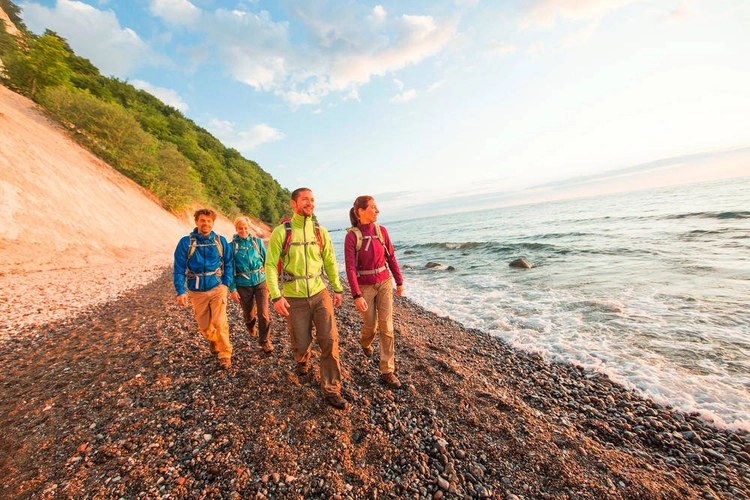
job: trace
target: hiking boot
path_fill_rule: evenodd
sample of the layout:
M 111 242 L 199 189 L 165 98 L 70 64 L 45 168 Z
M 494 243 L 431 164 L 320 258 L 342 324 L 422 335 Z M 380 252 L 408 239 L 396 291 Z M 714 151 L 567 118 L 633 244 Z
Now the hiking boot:
M 223 357 L 225 358 L 219 358 L 218 363 L 219 361 L 219 368 L 223 370 L 227 370 L 232 367 L 231 366 L 231 358 L 227 357 Z
M 261 347 L 262 350 L 267 354 L 271 353 L 274 349 L 271 343 L 269 342 L 270 343 L 263 344 Z
M 213 341 L 209 341 L 209 346 L 210 352 L 215 354 L 216 353 L 218 352 L 217 346 L 217 342 Z
M 395 375 L 394 373 L 385 373 L 387 374 L 382 374 L 381 378 L 383 382 L 387 386 L 392 389 L 397 389 L 401 387 L 401 383 Z
M 337 409 L 346 409 L 348 405 L 347 401 L 338 394 L 326 396 L 325 400 L 327 404 Z
M 374 353 L 374 351 L 372 347 L 368 347 L 362 346 L 362 348 L 364 355 L 368 358 L 372 357 Z
M 258 333 L 257 334 L 257 330 L 254 329 L 249 332 L 251 338 L 252 337 L 257 337 Z
M 306 362 L 298 362 L 297 364 L 296 371 L 298 375 L 304 375 L 308 373 L 309 369 L 308 363 Z

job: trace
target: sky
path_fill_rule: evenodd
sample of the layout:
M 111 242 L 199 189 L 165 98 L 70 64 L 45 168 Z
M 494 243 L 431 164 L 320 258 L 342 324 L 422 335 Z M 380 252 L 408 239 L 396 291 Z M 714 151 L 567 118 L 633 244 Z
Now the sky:
M 263 168 L 286 188 L 312 187 L 318 218 L 330 227 L 345 227 L 348 210 L 357 195 L 374 195 L 385 221 L 750 174 L 750 2 L 743 0 L 682 0 L 364 1 L 282 0 L 40 0 L 18 2 L 26 26 L 37 35 L 49 28 L 67 40 L 78 55 L 90 59 L 104 74 L 125 80 L 161 99 Z

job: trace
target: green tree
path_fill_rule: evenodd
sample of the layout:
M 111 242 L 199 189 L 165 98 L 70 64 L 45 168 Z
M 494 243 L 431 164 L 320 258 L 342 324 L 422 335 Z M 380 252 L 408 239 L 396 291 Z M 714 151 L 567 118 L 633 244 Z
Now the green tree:
M 18 52 L 14 53 L 4 61 L 6 75 L 12 86 L 17 90 L 33 99 L 39 91 L 45 88 L 63 85 L 69 81 L 72 73 L 67 61 L 70 54 L 66 48 L 64 41 L 53 35 L 46 34 L 36 39 L 31 41 L 28 52 Z

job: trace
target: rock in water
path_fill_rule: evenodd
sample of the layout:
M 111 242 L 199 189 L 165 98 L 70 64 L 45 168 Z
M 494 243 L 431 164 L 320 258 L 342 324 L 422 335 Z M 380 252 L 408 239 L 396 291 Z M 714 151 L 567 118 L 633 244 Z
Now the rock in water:
M 509 265 L 510 267 L 523 268 L 532 268 L 532 264 L 524 258 L 523 257 L 512 261 Z

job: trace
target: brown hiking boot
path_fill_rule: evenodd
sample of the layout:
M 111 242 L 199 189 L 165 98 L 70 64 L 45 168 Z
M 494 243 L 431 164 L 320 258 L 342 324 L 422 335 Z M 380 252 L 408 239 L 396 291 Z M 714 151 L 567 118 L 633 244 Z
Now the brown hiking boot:
M 338 394 L 326 396 L 325 400 L 327 404 L 337 409 L 346 409 L 348 405 L 347 401 Z
M 401 383 L 395 375 L 394 373 L 385 373 L 387 374 L 382 374 L 381 378 L 383 382 L 387 386 L 392 389 L 397 389 L 401 387 Z
M 227 370 L 232 367 L 231 366 L 231 358 L 227 357 L 223 357 L 225 358 L 219 358 L 218 363 L 219 361 L 219 368 L 223 370 Z
M 216 353 L 218 352 L 217 346 L 217 342 L 213 341 L 209 341 L 209 346 L 210 352 L 215 354 Z
M 274 349 L 271 343 L 269 342 L 267 343 L 262 345 L 261 348 L 264 352 L 264 353 L 268 354 L 272 352 Z
M 308 363 L 306 362 L 298 362 L 297 365 L 296 370 L 297 374 L 302 375 L 304 375 L 308 373 L 309 369 Z
M 362 346 L 362 348 L 364 355 L 368 358 L 372 357 L 374 353 L 374 351 L 372 347 L 366 347 Z

